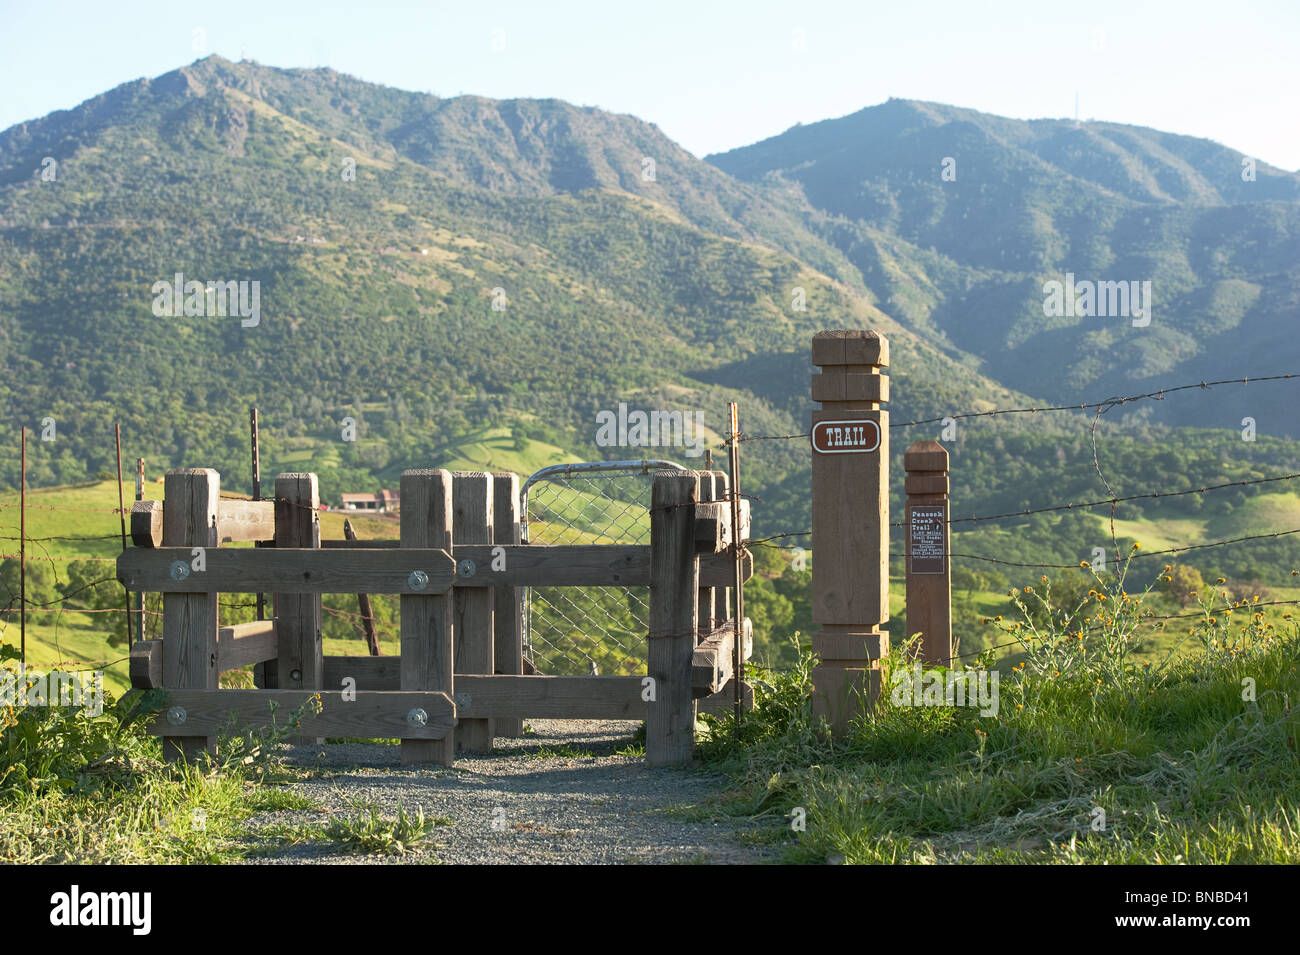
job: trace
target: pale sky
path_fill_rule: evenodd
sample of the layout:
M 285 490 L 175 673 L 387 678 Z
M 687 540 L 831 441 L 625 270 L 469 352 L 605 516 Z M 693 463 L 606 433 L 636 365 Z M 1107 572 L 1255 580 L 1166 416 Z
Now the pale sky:
M 1017 118 L 1072 117 L 1077 92 L 1081 116 L 1210 138 L 1274 166 L 1300 171 L 1300 2 L 1289 0 L 1052 3 L 1048 0 L 889 2 L 704 2 L 408 2 L 316 0 L 226 0 L 220 3 L 112 3 L 71 0 L 50 4 L 0 0 L 0 128 L 66 108 L 131 79 L 162 74 L 210 53 L 282 67 L 329 66 L 369 81 L 446 96 L 464 92 L 498 98 L 553 97 L 650 120 L 698 157 L 753 142 L 793 126 L 847 114 L 893 96 L 942 102 Z

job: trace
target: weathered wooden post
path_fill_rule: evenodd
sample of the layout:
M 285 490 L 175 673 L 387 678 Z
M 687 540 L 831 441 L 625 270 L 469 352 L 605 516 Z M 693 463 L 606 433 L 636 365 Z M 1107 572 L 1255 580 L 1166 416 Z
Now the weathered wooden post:
M 880 691 L 879 659 L 888 652 L 888 635 L 882 629 L 889 611 L 888 510 L 888 412 L 880 407 L 888 398 L 888 379 L 880 372 L 889 362 L 887 339 L 872 330 L 839 330 L 816 333 L 812 343 L 812 363 L 822 371 L 812 376 L 812 399 L 823 406 L 812 413 L 812 503 L 814 556 L 812 586 L 813 622 L 821 627 L 813 636 L 813 649 L 821 659 L 813 671 L 814 715 L 826 718 L 834 735 L 844 734 L 854 716 L 873 703 Z
M 323 689 L 322 595 L 318 593 L 282 593 L 273 595 L 277 652 L 277 660 L 266 665 L 265 676 L 274 671 L 277 689 Z M 318 478 L 314 473 L 284 473 L 277 476 L 274 483 L 275 545 L 282 548 L 320 548 Z M 289 741 L 310 744 L 323 742 L 323 738 L 307 736 L 292 736 Z
M 163 686 L 168 689 L 219 689 L 219 674 L 217 662 L 218 593 L 163 593 Z M 220 474 L 213 469 L 182 469 L 167 471 L 164 482 L 162 541 L 163 547 L 216 548 L 219 543 L 217 527 Z M 165 736 L 163 743 L 164 756 L 169 760 L 192 759 L 203 751 L 216 754 L 215 736 Z M 184 573 L 191 579 L 200 579 L 203 573 L 184 564 L 173 570 L 173 575 Z
M 714 588 L 714 593 L 712 604 L 714 608 L 715 627 L 731 617 L 731 587 L 720 586 Z M 730 500 L 729 478 L 725 471 L 719 470 L 713 470 L 706 473 L 701 479 L 702 485 L 711 479 L 713 486 L 713 501 L 726 501 Z M 706 625 L 701 623 L 701 628 Z
M 466 587 L 454 589 L 455 673 L 491 675 L 493 671 L 494 641 L 494 588 Z M 491 545 L 493 541 L 493 476 L 485 472 L 455 472 L 453 476 L 453 540 L 459 545 Z M 491 751 L 493 738 L 491 719 L 459 719 L 456 733 L 457 749 L 481 752 Z M 457 567 L 458 577 L 469 578 L 489 571 L 488 567 L 479 568 L 471 561 L 463 561 Z
M 523 675 L 522 588 L 511 585 L 493 587 L 494 614 L 493 669 L 496 674 Z M 493 543 L 501 545 L 516 545 L 521 543 L 520 505 L 520 481 L 518 475 L 510 472 L 493 473 Z M 493 732 L 497 737 L 520 737 L 523 733 L 523 719 L 518 717 L 496 718 L 493 722 Z
M 401 594 L 400 599 L 400 689 L 405 690 L 442 690 L 454 699 L 453 636 L 453 592 L 429 596 Z M 405 470 L 400 479 L 400 548 L 440 548 L 452 553 L 453 537 L 452 474 L 444 470 Z M 455 730 L 440 740 L 401 739 L 401 761 L 407 764 L 434 763 L 451 766 L 455 755 Z M 420 567 L 411 566 L 412 589 L 418 589 Z
M 646 755 L 649 766 L 688 763 L 693 755 L 696 708 L 692 687 L 692 663 L 696 640 L 698 603 L 699 565 L 695 550 L 695 505 L 699 499 L 699 473 L 692 471 L 655 471 L 652 490 L 650 562 L 650 607 L 648 660 L 649 692 L 653 694 L 647 702 L 646 729 Z
M 909 447 L 904 457 L 906 502 L 906 637 L 922 633 L 919 657 L 927 663 L 949 665 L 953 654 L 951 628 L 949 520 L 949 453 L 936 441 L 919 441 Z
M 710 587 L 700 587 L 697 597 L 697 643 L 703 640 L 707 634 L 721 626 L 721 619 L 727 617 L 727 604 L 716 605 L 716 592 L 718 588 Z M 699 495 L 701 503 L 725 500 L 725 493 L 719 495 L 716 489 L 715 472 L 711 471 L 700 472 Z
M 280 593 L 273 596 L 278 655 L 274 668 L 277 689 L 323 689 L 322 600 L 320 593 Z M 313 473 L 282 473 L 275 478 L 275 545 L 280 548 L 320 548 L 318 479 Z

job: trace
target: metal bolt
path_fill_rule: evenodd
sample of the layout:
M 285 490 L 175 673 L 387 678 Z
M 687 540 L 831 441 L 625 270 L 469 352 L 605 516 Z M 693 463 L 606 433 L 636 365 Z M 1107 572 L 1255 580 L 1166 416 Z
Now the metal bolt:
M 166 719 L 169 724 L 173 726 L 180 726 L 187 720 L 187 712 L 184 707 L 175 704 L 166 711 Z
M 176 560 L 171 563 L 170 568 L 170 575 L 172 579 L 178 581 L 183 580 L 189 577 L 191 573 L 190 565 L 186 561 Z
M 423 727 L 427 725 L 428 721 L 428 715 L 424 709 L 416 707 L 411 709 L 406 716 L 406 721 L 410 727 Z
M 429 580 L 427 574 L 421 570 L 413 570 L 408 578 L 408 586 L 413 590 L 421 591 L 427 588 Z
M 470 578 L 474 576 L 477 570 L 476 564 L 473 560 L 465 559 L 459 562 L 457 566 L 457 572 L 461 577 Z
M 291 680 L 296 682 L 301 681 L 302 677 L 302 671 L 299 669 L 293 669 L 290 673 Z

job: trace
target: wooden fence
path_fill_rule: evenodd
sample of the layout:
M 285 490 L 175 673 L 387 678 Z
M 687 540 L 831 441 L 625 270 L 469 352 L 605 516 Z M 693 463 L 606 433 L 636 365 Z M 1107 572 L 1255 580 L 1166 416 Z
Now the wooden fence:
M 649 764 L 682 763 L 692 758 L 697 706 L 730 708 L 734 641 L 739 630 L 745 659 L 752 648 L 751 622 L 730 620 L 708 632 L 700 622 L 725 616 L 736 556 L 723 473 L 661 470 L 653 478 L 650 545 L 524 545 L 520 543 L 517 475 L 411 469 L 401 476 L 400 540 L 321 540 L 317 477 L 303 472 L 277 476 L 273 501 L 221 500 L 219 474 L 210 468 L 168 471 L 162 501 L 137 501 L 131 519 L 133 545 L 118 559 L 118 577 L 130 591 L 163 593 L 163 638 L 134 644 L 130 662 L 133 687 L 165 689 L 170 699 L 151 725 L 171 759 L 215 751 L 216 735 L 234 719 L 242 726 L 268 724 L 274 703 L 281 720 L 316 695 L 323 707 L 299 728 L 308 737 L 400 738 L 402 762 L 451 764 L 458 750 L 489 750 L 496 736 L 520 735 L 523 718 L 644 719 Z M 524 676 L 519 589 L 524 586 L 650 586 L 651 600 L 646 676 Z M 323 656 L 320 596 L 325 593 L 400 594 L 401 656 Z M 221 593 L 273 593 L 274 619 L 221 627 L 217 609 Z M 219 689 L 220 673 L 254 664 L 257 690 Z M 748 538 L 748 502 L 744 502 L 740 545 Z M 224 542 L 259 541 L 256 548 L 222 548 Z

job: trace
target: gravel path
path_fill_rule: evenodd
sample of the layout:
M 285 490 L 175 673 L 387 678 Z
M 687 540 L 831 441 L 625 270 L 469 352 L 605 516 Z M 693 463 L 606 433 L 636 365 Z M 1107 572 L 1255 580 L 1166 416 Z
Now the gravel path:
M 494 863 L 754 863 L 774 860 L 773 850 L 741 843 L 735 822 L 685 815 L 679 810 L 703 806 L 721 787 L 724 778 L 691 769 L 647 768 L 644 757 L 615 755 L 630 744 L 638 723 L 623 721 L 532 720 L 533 733 L 519 739 L 497 739 L 494 754 L 459 758 L 451 769 L 408 769 L 400 766 L 395 746 L 376 744 L 336 744 L 288 749 L 290 763 L 319 771 L 309 780 L 294 783 L 288 788 L 313 800 L 318 809 L 258 813 L 248 825 L 269 837 L 290 827 L 326 825 L 339 814 L 355 817 L 357 801 L 377 807 L 384 816 L 395 816 L 399 808 L 450 821 L 433 829 L 407 853 L 390 857 L 342 852 L 336 842 L 262 839 L 277 849 L 249 862 L 286 864 L 409 863 L 489 864 Z

